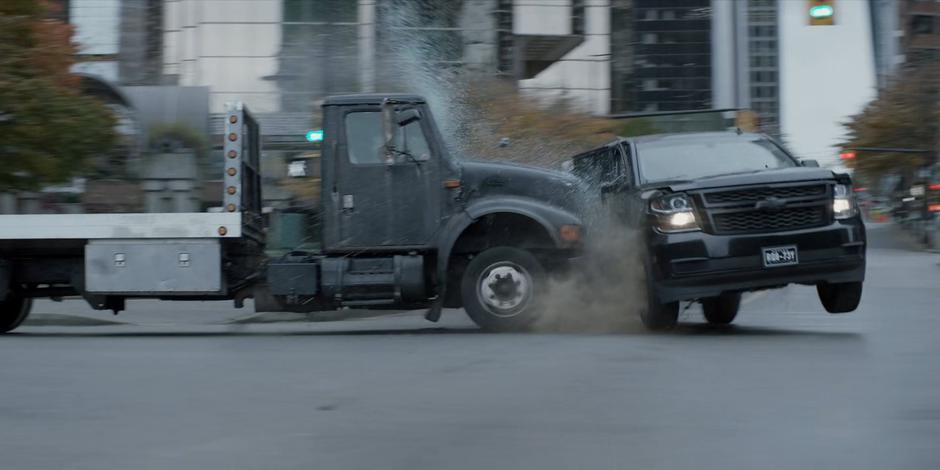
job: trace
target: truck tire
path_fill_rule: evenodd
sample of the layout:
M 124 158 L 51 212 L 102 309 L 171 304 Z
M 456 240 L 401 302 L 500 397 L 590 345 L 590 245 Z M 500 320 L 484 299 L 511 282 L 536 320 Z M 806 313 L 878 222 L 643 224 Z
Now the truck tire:
M 823 283 L 817 284 L 817 290 L 819 298 L 826 311 L 830 313 L 844 313 L 854 311 L 858 306 L 860 302 L 862 294 L 862 282 L 850 282 L 848 283 Z
M 539 312 L 538 300 L 542 298 L 546 289 L 547 275 L 540 262 L 529 252 L 521 249 L 509 247 L 495 247 L 482 252 L 473 258 L 466 267 L 461 282 L 461 291 L 464 307 L 471 319 L 484 330 L 498 332 L 521 331 L 528 329 L 537 320 Z
M 0 333 L 6 333 L 18 327 L 26 318 L 30 312 L 32 303 L 32 299 L 22 297 L 10 293 L 5 300 L 0 301 Z
M 741 293 L 723 293 L 719 296 L 702 299 L 703 313 L 707 322 L 713 324 L 728 324 L 732 323 L 738 313 L 741 299 Z

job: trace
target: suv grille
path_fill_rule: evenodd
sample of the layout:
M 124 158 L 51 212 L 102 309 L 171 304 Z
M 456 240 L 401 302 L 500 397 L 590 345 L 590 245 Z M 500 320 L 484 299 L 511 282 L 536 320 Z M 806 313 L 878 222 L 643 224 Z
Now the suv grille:
M 808 207 L 786 208 L 776 212 L 770 212 L 752 211 L 717 214 L 713 216 L 713 223 L 716 233 L 734 233 L 785 230 L 811 227 L 825 224 L 827 212 L 824 206 L 812 206 Z
M 703 208 L 708 217 L 711 231 L 717 234 L 750 233 L 790 230 L 823 226 L 830 222 L 831 195 L 829 184 L 814 183 L 813 184 L 746 187 L 715 191 L 703 191 L 700 195 Z M 763 210 L 756 207 L 763 201 L 783 204 Z
M 826 185 L 817 184 L 817 185 L 746 189 L 726 191 L 705 194 L 706 203 L 713 204 L 750 202 L 756 202 L 770 197 L 774 197 L 782 199 L 822 197 L 826 195 L 827 191 Z

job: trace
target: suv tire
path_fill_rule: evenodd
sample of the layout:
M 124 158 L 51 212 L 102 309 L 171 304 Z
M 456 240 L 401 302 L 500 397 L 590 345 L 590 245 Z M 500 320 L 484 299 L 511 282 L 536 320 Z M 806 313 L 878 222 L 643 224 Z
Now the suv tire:
M 725 325 L 733 322 L 739 310 L 741 298 L 741 293 L 723 293 L 719 296 L 702 299 L 703 314 L 708 323 Z
M 862 293 L 862 282 L 850 282 L 846 283 L 823 283 L 817 284 L 817 291 L 821 302 L 828 313 L 843 313 L 855 311 L 860 302 Z

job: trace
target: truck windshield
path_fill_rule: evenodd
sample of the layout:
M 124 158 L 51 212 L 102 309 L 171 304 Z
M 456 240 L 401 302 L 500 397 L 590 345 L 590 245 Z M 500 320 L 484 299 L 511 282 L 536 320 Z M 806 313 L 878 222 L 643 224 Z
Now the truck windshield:
M 796 161 L 781 150 L 777 145 L 766 139 L 756 138 L 749 140 L 741 138 L 702 141 L 684 140 L 677 142 L 669 138 L 637 143 L 637 157 L 642 183 L 651 183 L 673 180 L 687 180 L 719 175 L 798 166 Z

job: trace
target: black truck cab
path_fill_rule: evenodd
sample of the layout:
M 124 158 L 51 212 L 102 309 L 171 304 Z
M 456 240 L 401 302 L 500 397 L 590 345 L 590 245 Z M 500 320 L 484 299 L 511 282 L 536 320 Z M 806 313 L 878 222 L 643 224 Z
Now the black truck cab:
M 423 97 L 401 94 L 360 94 L 330 97 L 323 103 L 324 137 L 322 148 L 322 251 L 296 254 L 271 262 L 267 272 L 268 301 L 261 308 L 273 310 L 313 310 L 346 307 L 390 309 L 429 307 L 429 318 L 436 321 L 442 307 L 463 307 L 480 326 L 497 330 L 523 329 L 533 322 L 538 312 L 536 304 L 549 271 L 563 268 L 569 258 L 575 256 L 582 243 L 582 223 L 574 194 L 577 180 L 565 173 L 507 164 L 467 161 L 453 157 L 444 142 Z

